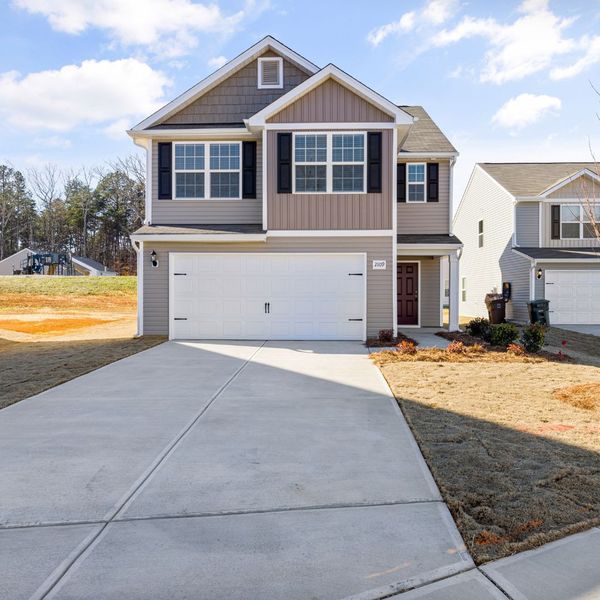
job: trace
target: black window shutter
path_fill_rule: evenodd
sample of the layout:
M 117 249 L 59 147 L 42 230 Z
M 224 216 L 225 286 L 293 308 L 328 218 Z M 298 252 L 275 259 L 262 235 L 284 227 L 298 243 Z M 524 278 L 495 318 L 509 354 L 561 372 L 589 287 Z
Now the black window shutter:
M 397 163 L 397 202 L 406 202 L 406 163 Z
M 382 136 L 381 132 L 369 132 L 367 135 L 367 192 L 374 193 L 382 193 Z
M 257 174 L 256 169 L 256 155 L 257 145 L 256 141 L 244 141 L 242 144 L 242 197 L 245 199 L 251 199 L 256 198 L 256 178 Z
M 560 230 L 561 226 L 560 219 L 560 205 L 551 205 L 551 239 L 560 239 L 561 235 L 560 236 L 561 231 Z
M 291 163 L 292 149 L 292 133 L 277 133 L 277 193 L 292 193 L 292 167 Z
M 439 202 L 439 163 L 428 163 L 427 168 L 427 186 L 428 184 L 427 193 L 427 202 Z
M 158 199 L 172 199 L 172 142 L 158 142 Z

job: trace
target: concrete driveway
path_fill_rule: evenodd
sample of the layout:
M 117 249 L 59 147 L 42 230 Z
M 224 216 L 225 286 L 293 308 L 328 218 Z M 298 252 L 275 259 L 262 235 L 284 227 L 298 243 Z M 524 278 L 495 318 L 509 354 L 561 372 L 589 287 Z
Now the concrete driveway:
M 343 342 L 229 343 L 171 342 L 132 356 L 0 411 L 0 598 L 121 599 L 296 599 L 379 598 L 474 568 L 472 562 L 387 385 L 360 344 Z
M 555 327 L 567 330 L 591 335 L 600 336 L 600 325 L 581 325 L 573 324 L 571 325 L 559 325 L 555 326 Z

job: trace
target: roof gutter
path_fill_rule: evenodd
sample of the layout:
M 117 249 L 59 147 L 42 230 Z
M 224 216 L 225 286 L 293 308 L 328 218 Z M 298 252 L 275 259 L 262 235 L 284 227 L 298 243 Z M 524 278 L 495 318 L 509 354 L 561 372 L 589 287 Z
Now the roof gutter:
M 413 158 L 428 159 L 426 158 L 437 159 L 442 158 L 455 159 L 459 156 L 459 152 L 455 151 L 453 152 L 398 152 L 398 158 Z

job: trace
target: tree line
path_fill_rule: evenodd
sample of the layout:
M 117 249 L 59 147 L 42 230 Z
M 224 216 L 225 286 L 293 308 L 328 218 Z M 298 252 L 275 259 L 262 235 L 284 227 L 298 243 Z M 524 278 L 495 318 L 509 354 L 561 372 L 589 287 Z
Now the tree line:
M 5 164 L 0 164 L 0 260 L 24 248 L 46 252 L 61 252 L 93 259 L 122 274 L 136 274 L 136 257 L 128 236 L 142 224 L 144 216 L 145 184 L 145 168 L 140 156 L 132 155 L 103 167 L 64 171 L 53 165 L 29 170 L 26 174 Z

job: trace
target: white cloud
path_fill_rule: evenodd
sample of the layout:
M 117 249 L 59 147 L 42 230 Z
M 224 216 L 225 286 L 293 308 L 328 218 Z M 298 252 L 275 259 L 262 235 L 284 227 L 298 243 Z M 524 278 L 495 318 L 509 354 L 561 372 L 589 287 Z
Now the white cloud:
M 571 65 L 564 67 L 555 67 L 550 73 L 550 77 L 555 80 L 564 79 L 578 75 L 591 66 L 600 62 L 600 36 L 595 36 L 590 38 L 586 36 L 581 40 L 581 45 L 586 52 L 583 56 Z
M 519 130 L 540 120 L 547 115 L 551 114 L 555 114 L 560 111 L 562 104 L 560 99 L 556 97 L 545 95 L 536 95 L 523 93 L 507 101 L 495 114 L 492 119 L 492 123 L 511 130 L 515 131 Z
M 171 83 L 161 72 L 153 70 L 150 66 L 134 58 L 112 61 L 87 60 L 78 65 L 67 65 L 57 70 L 42 71 L 22 76 L 16 71 L 0 73 L 0 113 L 12 124 L 20 128 L 60 131 L 67 131 L 79 125 L 113 123 L 121 119 L 129 120 L 152 113 L 160 106 L 164 88 Z
M 70 148 L 72 144 L 70 140 L 66 138 L 58 136 L 49 136 L 36 138 L 32 142 L 34 146 L 40 146 L 49 148 L 64 149 Z
M 393 22 L 386 24 L 374 29 L 367 34 L 367 39 L 373 46 L 377 46 L 392 34 L 399 34 L 409 32 L 418 27 L 421 22 L 425 22 L 431 25 L 440 25 L 446 21 L 455 14 L 458 6 L 458 0 L 427 0 L 423 8 L 419 11 L 412 11 L 404 13 L 398 21 Z
M 208 66 L 214 69 L 218 69 L 228 62 L 227 58 L 223 56 L 218 56 L 212 58 L 208 60 Z
M 264 10 L 265 4 L 257 5 L 254 0 L 248 0 L 243 10 L 226 15 L 215 1 L 207 4 L 184 0 L 102 0 L 13 0 L 14 5 L 31 13 L 45 16 L 54 30 L 76 35 L 90 28 L 105 30 L 112 39 L 126 46 L 144 46 L 162 56 L 172 57 L 184 54 L 197 45 L 196 35 L 200 33 L 228 34 L 234 32 L 245 18 L 254 18 L 256 11 Z

